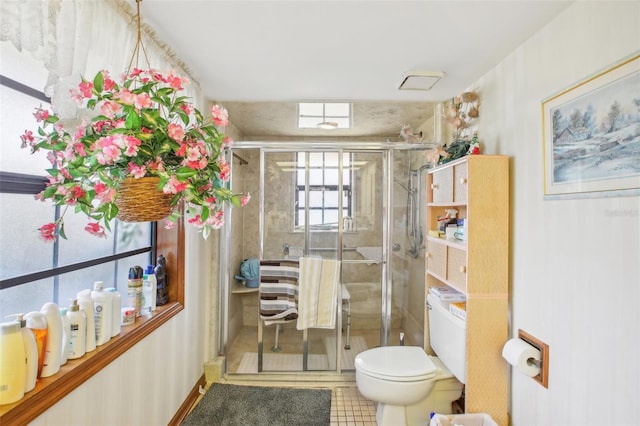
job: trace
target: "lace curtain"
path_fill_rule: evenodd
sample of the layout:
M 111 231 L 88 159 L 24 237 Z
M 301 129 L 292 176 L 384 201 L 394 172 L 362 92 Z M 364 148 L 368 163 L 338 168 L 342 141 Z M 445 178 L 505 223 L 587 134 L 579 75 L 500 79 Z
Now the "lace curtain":
M 91 1 L 81 0 L 1 0 L 0 5 L 0 41 L 10 41 L 19 51 L 26 50 L 42 61 L 49 72 L 48 80 L 44 88 L 45 95 L 51 97 L 54 110 L 63 117 L 76 118 L 79 114 L 76 103 L 69 97 L 69 89 L 77 87 L 82 75 L 90 79 L 100 70 L 108 70 L 114 79 L 127 70 L 137 39 L 135 0 L 111 0 Z M 172 70 L 190 79 L 191 83 L 186 89 L 187 95 L 193 98 L 199 107 L 199 87 L 184 63 L 166 45 L 159 41 L 151 29 L 143 24 L 142 36 L 150 66 L 163 72 Z M 148 68 L 143 52 L 137 61 L 140 68 Z M 141 15 L 144 20 L 144 1 L 141 5 Z

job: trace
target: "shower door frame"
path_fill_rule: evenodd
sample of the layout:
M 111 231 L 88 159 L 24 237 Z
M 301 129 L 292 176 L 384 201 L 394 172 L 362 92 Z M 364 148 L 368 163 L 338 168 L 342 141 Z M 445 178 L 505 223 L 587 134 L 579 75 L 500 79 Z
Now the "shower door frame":
M 227 158 L 231 168 L 231 175 L 233 180 L 233 168 L 230 153 L 245 149 L 260 150 L 260 174 L 259 193 L 260 212 L 259 216 L 260 248 L 260 258 L 263 258 L 264 230 L 264 192 L 265 178 L 264 157 L 266 152 L 339 152 L 378 152 L 382 154 L 383 170 L 382 213 L 383 217 L 381 289 L 382 293 L 381 308 L 380 345 L 385 347 L 389 344 L 391 329 L 392 297 L 392 275 L 390 243 L 392 239 L 393 225 L 393 210 L 391 205 L 394 173 L 393 166 L 394 151 L 429 149 L 432 145 L 383 142 L 320 142 L 314 141 L 280 142 L 236 141 L 231 152 L 227 151 Z M 231 206 L 227 206 L 225 213 L 226 220 L 219 239 L 220 257 L 218 300 L 224 301 L 218 312 L 218 355 L 227 358 L 230 347 L 229 340 L 229 302 L 232 272 L 230 268 L 229 251 L 224 248 L 229 246 L 231 239 Z M 339 184 L 340 188 L 339 205 L 339 224 L 342 223 L 342 183 L 343 163 L 342 156 L 339 154 Z M 338 226 L 338 257 L 342 262 L 343 232 L 342 227 Z M 330 373 L 341 373 L 340 351 L 336 351 L 336 370 L 326 371 Z M 342 323 L 342 309 L 338 309 L 337 325 Z M 308 248 L 308 227 L 305 231 L 305 253 Z M 341 345 L 341 330 L 338 326 L 337 347 Z

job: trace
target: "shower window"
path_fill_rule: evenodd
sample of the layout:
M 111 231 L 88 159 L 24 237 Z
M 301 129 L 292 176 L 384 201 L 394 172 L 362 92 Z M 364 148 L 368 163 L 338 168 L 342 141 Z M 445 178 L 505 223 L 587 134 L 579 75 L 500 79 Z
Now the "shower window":
M 309 226 L 315 229 L 333 230 L 338 229 L 339 211 L 339 152 L 310 152 L 309 157 Z M 304 228 L 306 219 L 305 215 L 306 201 L 305 195 L 306 185 L 305 153 L 296 153 L 296 189 L 294 193 L 295 223 L 296 230 Z M 351 153 L 343 153 L 343 183 L 342 217 L 351 217 L 352 207 L 352 186 Z

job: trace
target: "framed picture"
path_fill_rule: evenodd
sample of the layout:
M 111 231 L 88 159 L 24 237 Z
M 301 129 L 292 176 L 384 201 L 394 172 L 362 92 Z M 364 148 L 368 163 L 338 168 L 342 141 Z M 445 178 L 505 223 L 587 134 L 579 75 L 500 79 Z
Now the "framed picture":
M 632 56 L 542 101 L 544 165 L 544 198 L 571 198 L 640 195 L 640 53 Z

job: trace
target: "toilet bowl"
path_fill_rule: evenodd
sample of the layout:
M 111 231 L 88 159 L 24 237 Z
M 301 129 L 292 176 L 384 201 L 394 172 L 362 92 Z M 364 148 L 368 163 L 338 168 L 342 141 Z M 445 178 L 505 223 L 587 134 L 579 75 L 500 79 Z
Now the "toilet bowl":
M 394 426 L 428 424 L 430 411 L 450 413 L 451 402 L 459 398 L 463 387 L 437 358 L 428 356 L 420 346 L 386 346 L 366 350 L 357 355 L 355 359 L 356 383 L 360 393 L 366 398 L 377 402 L 376 418 L 378 426 L 390 425 Z

